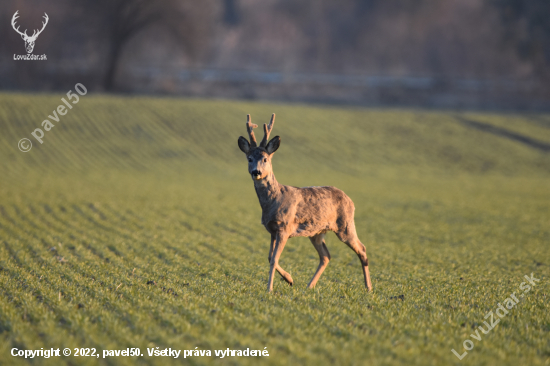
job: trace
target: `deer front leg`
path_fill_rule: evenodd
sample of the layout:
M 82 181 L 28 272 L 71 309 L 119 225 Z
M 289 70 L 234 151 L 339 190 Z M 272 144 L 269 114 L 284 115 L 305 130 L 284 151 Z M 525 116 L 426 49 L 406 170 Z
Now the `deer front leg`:
M 288 235 L 281 233 L 277 233 L 275 236 L 274 248 L 273 249 L 273 254 L 270 261 L 270 268 L 268 286 L 268 292 L 273 292 L 273 285 L 274 273 L 277 267 L 279 267 L 279 259 L 283 250 L 285 245 L 288 238 Z
M 281 266 L 277 265 L 276 270 L 289 285 L 292 286 L 293 284 L 293 280 L 290 274 L 285 271 Z M 275 235 L 271 235 L 271 239 L 269 253 L 268 260 L 271 264 L 271 260 L 273 255 L 274 246 L 275 246 L 276 237 Z

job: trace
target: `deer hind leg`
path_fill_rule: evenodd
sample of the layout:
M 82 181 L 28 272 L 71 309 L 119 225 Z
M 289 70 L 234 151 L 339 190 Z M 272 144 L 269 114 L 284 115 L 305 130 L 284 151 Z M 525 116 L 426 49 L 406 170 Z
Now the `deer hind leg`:
M 309 238 L 317 251 L 319 255 L 320 261 L 318 268 L 308 285 L 310 289 L 314 288 L 316 284 L 329 262 L 331 257 L 327 247 L 326 246 L 324 238 L 325 238 L 325 234 L 323 233 Z
M 348 230 L 344 233 L 336 233 L 340 240 L 348 245 L 357 255 L 361 261 L 364 278 L 365 286 L 368 291 L 372 291 L 372 285 L 368 265 L 368 260 L 365 246 L 361 242 L 358 237 L 355 231 L 355 227 L 353 227 L 352 230 Z

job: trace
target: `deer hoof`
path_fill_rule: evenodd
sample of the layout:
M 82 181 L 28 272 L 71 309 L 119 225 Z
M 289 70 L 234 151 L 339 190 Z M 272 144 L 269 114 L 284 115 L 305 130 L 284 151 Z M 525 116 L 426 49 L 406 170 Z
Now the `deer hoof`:
M 293 286 L 293 280 L 291 276 L 289 275 L 283 277 L 281 278 L 291 286 Z

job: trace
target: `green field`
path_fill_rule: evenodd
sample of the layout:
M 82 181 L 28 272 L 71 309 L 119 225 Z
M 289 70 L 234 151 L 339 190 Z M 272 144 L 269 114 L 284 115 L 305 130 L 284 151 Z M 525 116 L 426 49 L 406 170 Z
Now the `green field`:
M 508 114 L 415 110 L 342 108 L 227 101 L 86 95 L 46 134 L 41 145 L 29 134 L 60 104 L 62 95 L 0 94 L 0 365 L 156 364 L 291 365 L 550 365 L 549 267 L 550 263 L 550 151 L 550 114 Z M 237 137 L 245 134 L 246 113 L 258 124 L 268 122 L 272 112 L 278 113 L 273 135 L 281 135 L 282 143 L 272 163 L 279 183 L 297 186 L 332 185 L 344 190 L 355 201 L 357 233 L 367 248 L 374 291 L 365 293 L 360 263 L 355 254 L 332 234 L 326 236 L 332 259 L 314 291 L 305 289 L 318 264 L 318 255 L 307 238 L 291 238 L 281 256 L 281 266 L 291 273 L 296 283 L 292 288 L 277 278 L 273 294 L 267 294 L 269 235 L 260 223 L 261 212 L 244 156 L 237 147 Z M 12 349 L 94 348 L 98 351 L 139 347 L 144 357 L 68 357 L 27 359 L 10 355 Z M 487 334 L 480 333 L 481 341 L 470 338 L 486 315 L 511 295 L 531 273 L 541 281 Z M 212 351 L 212 357 L 149 357 L 146 348 Z M 265 349 L 270 357 L 215 357 L 214 350 Z M 464 353 L 463 342 L 469 338 L 475 346 L 460 362 L 450 349 Z M 17 142 L 26 137 L 34 143 L 31 152 L 19 152 Z

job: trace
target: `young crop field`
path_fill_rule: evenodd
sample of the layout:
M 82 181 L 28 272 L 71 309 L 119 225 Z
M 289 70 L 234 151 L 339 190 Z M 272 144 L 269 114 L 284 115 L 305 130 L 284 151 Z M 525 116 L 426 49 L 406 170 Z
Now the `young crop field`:
M 44 134 L 42 145 L 31 135 L 61 102 L 62 95 L 0 94 L 0 365 L 175 365 L 550 365 L 550 115 L 322 107 L 267 103 L 95 95 L 85 95 Z M 272 162 L 279 183 L 296 186 L 337 186 L 355 201 L 357 233 L 367 249 L 374 292 L 365 292 L 359 258 L 332 233 L 326 236 L 332 260 L 313 291 L 306 288 L 320 261 L 308 238 L 290 238 L 281 257 L 281 264 L 295 279 L 292 288 L 277 277 L 272 294 L 267 294 L 269 235 L 260 222 L 261 211 L 244 156 L 237 146 L 237 137 L 246 135 L 245 124 L 248 113 L 258 125 L 268 122 L 272 112 L 278 114 L 272 136 L 281 135 L 282 143 Z M 13 350 L 34 350 L 70 348 L 71 356 L 26 358 L 12 355 Z M 270 356 L 215 356 L 215 350 L 248 350 L 267 350 Z M 143 356 L 103 356 L 104 351 L 139 348 Z M 155 347 L 182 351 L 178 358 L 148 355 Z M 94 348 L 99 357 L 74 356 L 75 348 Z M 20 152 L 17 142 L 26 137 L 33 143 L 30 152 Z M 211 350 L 211 356 L 184 356 L 184 350 Z M 514 295 L 519 300 L 509 308 L 504 307 Z M 489 329 L 491 311 L 498 323 Z

